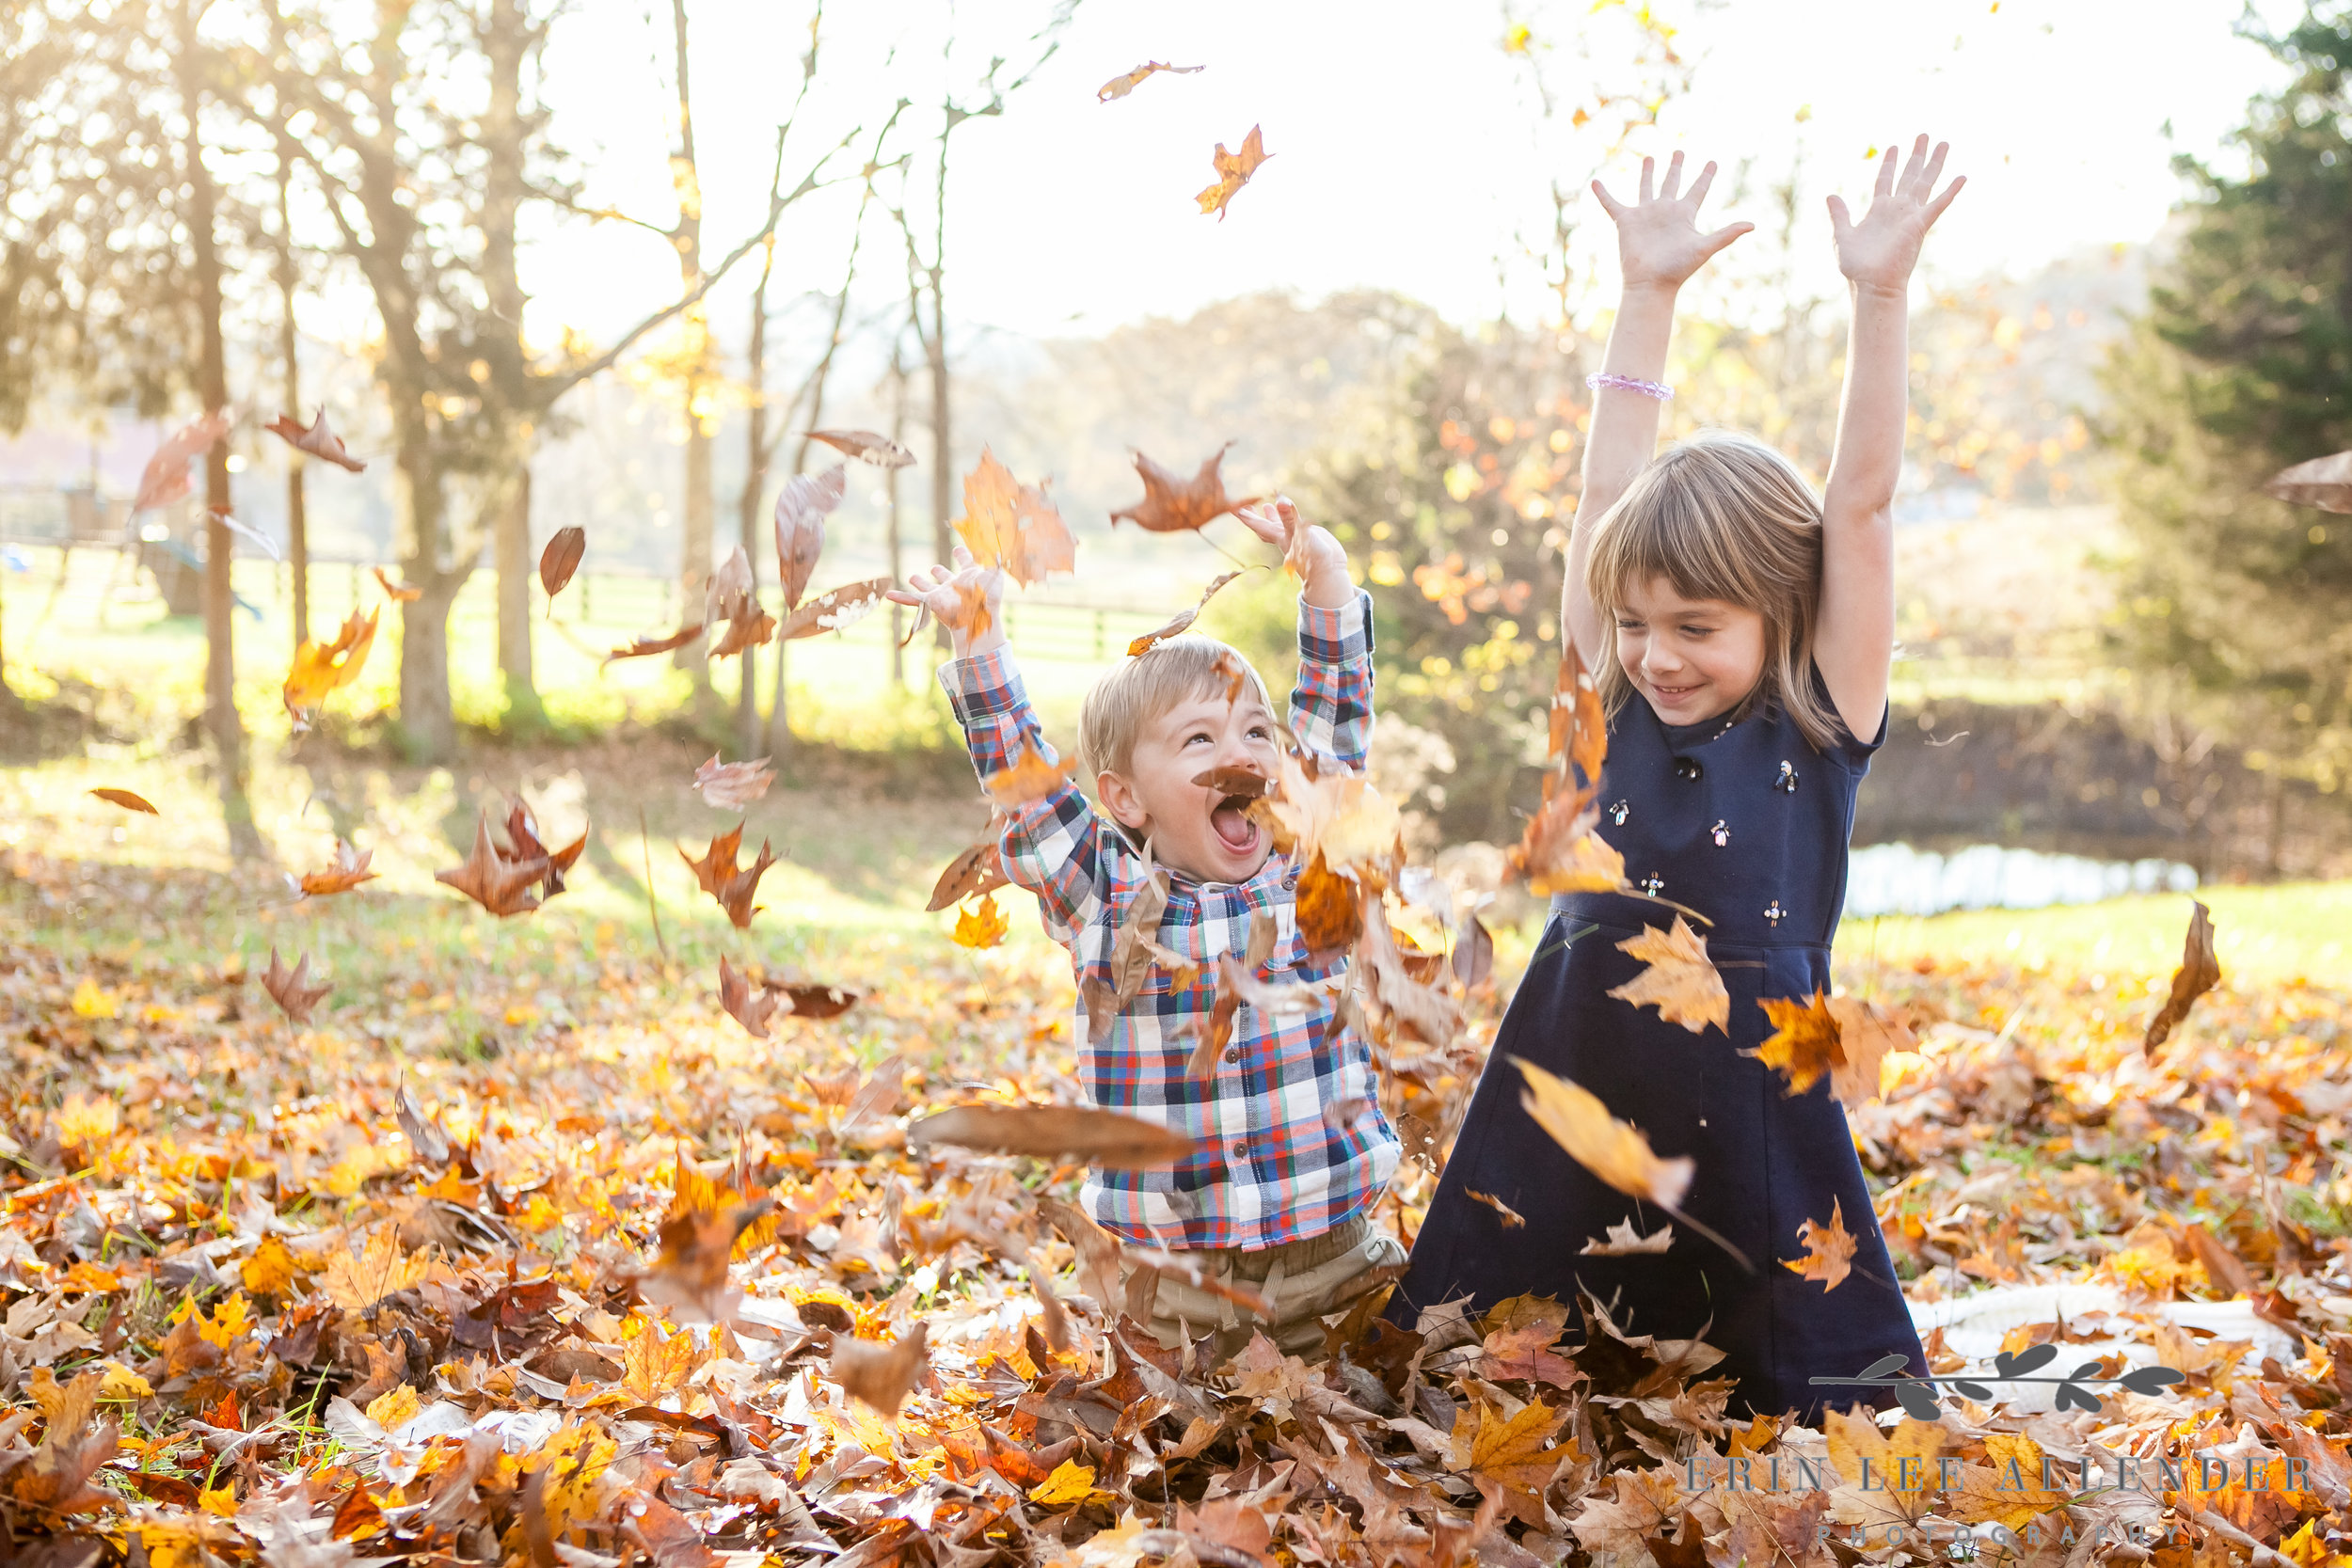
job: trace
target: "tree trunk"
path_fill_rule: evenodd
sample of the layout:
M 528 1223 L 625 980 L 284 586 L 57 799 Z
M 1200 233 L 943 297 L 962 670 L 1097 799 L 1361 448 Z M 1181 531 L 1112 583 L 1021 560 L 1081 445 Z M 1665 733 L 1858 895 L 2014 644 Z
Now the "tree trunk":
M 684 513 L 678 577 L 683 615 L 698 615 L 712 563 L 714 530 L 711 441 L 702 427 L 697 406 L 707 368 L 709 342 L 705 311 L 699 304 L 686 313 L 680 324 L 694 359 L 682 388 L 687 427 L 684 486 Z M 672 235 L 679 259 L 682 293 L 691 293 L 704 280 L 701 250 L 702 203 L 691 106 L 689 21 L 686 0 L 672 0 L 675 63 L 677 145 L 671 161 L 680 215 Z M 675 667 L 689 671 L 695 685 L 698 709 L 709 701 L 707 636 L 682 644 L 674 655 Z
M 482 381 L 485 407 L 496 410 L 501 474 L 486 489 L 496 583 L 498 660 L 505 700 L 504 733 L 512 739 L 535 739 L 548 729 L 545 708 L 535 689 L 532 642 L 531 459 L 535 429 L 528 353 L 521 328 L 528 301 L 519 278 L 516 229 L 524 195 L 530 128 L 523 108 L 524 73 L 534 41 L 532 24 L 520 0 L 492 0 L 481 37 L 488 67 L 488 101 L 478 135 L 486 154 L 481 216 L 484 281 L 489 311 L 484 346 L 487 371 Z
M 772 271 L 775 245 L 771 235 L 767 245 L 761 274 L 752 294 L 746 371 L 750 393 L 747 420 L 746 472 L 739 502 L 739 541 L 752 563 L 755 594 L 759 547 L 758 522 L 768 464 L 766 435 L 766 294 Z M 751 758 L 760 741 L 756 649 L 746 648 L 742 654 L 737 714 L 739 752 L 743 760 Z M 782 166 L 782 135 L 778 139 L 777 176 L 771 178 L 771 195 Z M 778 658 L 783 659 L 785 643 L 777 641 Z M 784 564 L 778 561 L 780 580 Z
M 898 468 L 885 469 L 887 489 L 887 569 L 894 582 L 902 584 L 906 579 L 902 559 L 902 515 Z M 903 447 L 906 435 L 908 407 L 906 371 L 898 341 L 894 342 L 891 368 L 893 404 L 892 439 Z M 892 683 L 902 689 L 906 687 L 902 622 L 903 607 L 893 602 L 890 611 L 890 673 Z
M 442 559 L 447 549 L 447 497 L 420 384 L 396 374 L 386 381 L 394 411 L 396 479 L 401 503 L 398 510 L 406 522 L 403 572 L 407 582 L 421 590 L 417 598 L 402 603 L 398 746 L 408 761 L 444 761 L 454 748 L 455 728 L 449 680 L 447 624 L 452 604 L 472 563 L 455 570 Z
M 511 739 L 534 738 L 548 727 L 544 706 L 534 688 L 532 641 L 531 474 L 526 457 L 506 487 L 509 492 L 495 519 L 494 560 L 496 578 L 498 654 L 506 700 L 505 729 Z
M 285 414 L 298 420 L 302 418 L 298 368 L 298 335 L 294 309 L 296 278 L 291 231 L 289 190 L 293 159 L 291 144 L 281 132 L 278 141 L 277 183 L 278 228 L 276 274 L 281 297 L 280 355 L 284 375 Z M 296 646 L 310 640 L 307 518 L 304 456 L 290 447 L 288 451 L 287 499 L 289 568 L 292 583 L 293 639 Z
M 226 524 L 232 505 L 225 438 L 213 444 L 204 453 L 207 516 L 202 606 L 206 635 L 206 726 L 212 740 L 231 857 L 240 861 L 257 858 L 263 852 L 246 791 L 247 761 L 245 732 L 234 704 L 232 552 L 233 537 Z M 190 193 L 189 225 L 200 329 L 199 392 L 205 412 L 216 416 L 228 408 L 221 267 L 215 230 L 217 196 L 205 162 L 200 128 L 201 91 L 198 85 L 196 9 L 184 0 L 178 10 L 181 103 L 186 122 L 184 154 Z

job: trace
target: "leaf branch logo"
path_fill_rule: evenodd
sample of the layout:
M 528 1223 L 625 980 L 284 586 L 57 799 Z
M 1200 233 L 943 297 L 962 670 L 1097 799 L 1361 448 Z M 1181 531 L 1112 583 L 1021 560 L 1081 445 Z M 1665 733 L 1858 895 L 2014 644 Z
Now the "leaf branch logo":
M 2058 1357 L 2057 1346 L 2043 1343 L 2019 1352 L 1996 1354 L 1993 1377 L 1914 1375 L 1902 1370 L 1909 1358 L 1899 1354 L 1880 1357 L 1852 1377 L 1815 1376 L 1809 1382 L 1816 1386 L 1883 1386 L 1891 1389 L 1907 1414 L 1921 1420 L 1935 1420 L 1944 1410 L 1939 1389 L 1947 1387 L 1970 1399 L 1987 1402 L 1994 1398 L 1993 1383 L 2057 1385 L 2057 1407 L 2096 1413 L 2104 1409 L 2104 1398 L 2089 1390 L 2101 1386 L 2118 1386 L 2133 1393 L 2152 1396 L 2185 1381 L 2184 1372 L 2162 1365 L 2132 1369 L 2113 1377 L 2101 1376 L 2102 1363 L 2088 1361 L 2064 1376 L 2030 1376 Z

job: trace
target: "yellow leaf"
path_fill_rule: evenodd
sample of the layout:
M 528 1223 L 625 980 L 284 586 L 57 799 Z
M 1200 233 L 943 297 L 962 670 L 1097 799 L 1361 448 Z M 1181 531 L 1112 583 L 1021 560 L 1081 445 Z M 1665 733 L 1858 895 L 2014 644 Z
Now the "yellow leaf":
M 1588 1091 L 1521 1058 L 1512 1057 L 1530 1085 L 1522 1092 L 1521 1104 L 1564 1150 L 1610 1186 L 1672 1210 L 1678 1208 L 1693 1178 L 1696 1164 L 1689 1156 L 1660 1160 L 1638 1130 L 1613 1117 L 1603 1103 Z
M 52 1127 L 61 1146 L 87 1149 L 100 1146 L 114 1136 L 119 1129 L 120 1119 L 119 1109 L 113 1101 L 103 1095 L 87 1098 L 78 1093 L 69 1096 L 64 1104 L 52 1117 Z
M 1468 1418 L 1456 1422 L 1453 1458 L 1457 1468 L 1489 1479 L 1515 1492 L 1540 1493 L 1558 1469 L 1564 1454 L 1545 1447 L 1570 1415 L 1566 1408 L 1554 1409 L 1534 1400 L 1506 1419 L 1495 1405 L 1480 1401 L 1474 1431 Z
M 223 1486 L 200 1491 L 199 1497 L 199 1508 L 201 1513 L 222 1517 L 233 1517 L 239 1509 L 233 1487 Z
M 992 893 L 982 896 L 977 903 L 961 911 L 952 934 L 952 941 L 960 946 L 975 949 L 993 947 L 1003 942 L 1009 931 L 1009 923 Z
M 1083 1465 L 1066 1459 L 1046 1480 L 1028 1493 L 1031 1501 L 1046 1507 L 1067 1507 L 1083 1502 L 1091 1495 L 1096 1472 L 1091 1466 Z
M 119 1001 L 113 993 L 99 987 L 93 979 L 86 977 L 80 981 L 72 996 L 72 1008 L 76 1015 L 84 1018 L 111 1020 L 118 1016 Z
M 204 1341 L 224 1349 L 249 1334 L 255 1325 L 243 1292 L 237 1292 L 214 1306 L 207 1316 L 198 1320 L 198 1333 Z
M 691 1334 L 675 1332 L 664 1339 L 658 1325 L 647 1318 L 632 1317 L 625 1328 L 625 1372 L 618 1386 L 643 1403 L 651 1404 L 684 1385 L 693 1370 L 697 1349 Z
M 389 1431 L 402 1425 L 416 1416 L 421 1406 L 420 1397 L 414 1388 L 404 1383 L 386 1392 L 371 1402 L 365 1412 L 369 1418 Z
M 1835 1490 L 1830 1516 L 1845 1523 L 1879 1528 L 1891 1523 L 1915 1524 L 1924 1513 L 1939 1479 L 1935 1459 L 1942 1449 L 1946 1434 L 1941 1426 L 1907 1417 L 1893 1433 L 1883 1433 L 1867 1416 L 1851 1416 L 1833 1409 L 1825 1412 L 1824 1426 L 1829 1458 L 1845 1483 Z
M 146 1379 L 117 1361 L 109 1359 L 99 1364 L 103 1375 L 99 1387 L 99 1397 L 107 1400 L 137 1401 L 153 1397 L 153 1389 Z
M 1798 1229 L 1798 1242 L 1808 1249 L 1806 1258 L 1783 1261 L 1783 1266 L 1805 1279 L 1822 1282 L 1826 1292 L 1836 1288 L 1851 1273 L 1851 1261 L 1859 1243 L 1842 1225 L 1841 1201 L 1834 1196 L 1832 1217 L 1826 1226 L 1808 1217 Z
M 355 609 L 333 641 L 324 645 L 307 641 L 300 644 L 283 686 L 282 698 L 287 708 L 298 716 L 316 709 L 334 690 L 354 681 L 368 657 L 381 608 L 362 618 Z
M 1838 1021 L 1827 1006 L 1824 994 L 1818 990 L 1809 1001 L 1772 998 L 1758 1000 L 1777 1031 L 1755 1050 L 1742 1052 L 1785 1075 L 1790 1094 L 1801 1094 L 1842 1063 Z
M 1708 958 L 1704 940 L 1677 914 L 1670 931 L 1650 927 L 1616 946 L 1648 967 L 1632 980 L 1607 992 L 1611 997 L 1625 1000 L 1635 1006 L 1657 1006 L 1662 1022 L 1679 1023 L 1692 1033 L 1701 1033 L 1709 1024 L 1727 1032 L 1729 996 L 1721 975 Z
M 1968 1523 L 1998 1523 L 2019 1533 L 2036 1517 L 2068 1505 L 2069 1496 L 2046 1488 L 2042 1482 L 2042 1450 L 2033 1439 L 2021 1433 L 1991 1433 L 1984 1437 L 1988 1464 L 1964 1468 L 1959 1494 L 1949 1504 Z
M 560 1539 L 573 1525 L 599 1516 L 602 1512 L 598 1497 L 598 1482 L 619 1451 L 617 1442 L 585 1424 L 572 1424 L 560 1429 L 542 1449 L 519 1462 L 522 1473 L 541 1472 L 547 1477 L 541 1499 L 551 1535 Z
M 370 1236 L 360 1251 L 338 1251 L 330 1255 L 321 1282 L 330 1298 L 348 1311 L 363 1310 L 387 1295 L 422 1281 L 428 1265 L 423 1256 L 405 1254 L 394 1232 L 388 1227 Z
M 297 1267 L 294 1258 L 281 1238 L 272 1235 L 263 1238 L 250 1257 L 240 1265 L 241 1282 L 246 1290 L 257 1295 L 283 1299 L 293 1295 L 297 1276 Z

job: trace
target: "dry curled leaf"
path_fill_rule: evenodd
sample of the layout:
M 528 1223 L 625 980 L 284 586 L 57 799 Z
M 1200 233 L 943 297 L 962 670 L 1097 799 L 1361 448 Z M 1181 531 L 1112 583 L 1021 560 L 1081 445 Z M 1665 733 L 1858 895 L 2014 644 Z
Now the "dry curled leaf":
M 1890 1051 L 1909 1051 L 1916 1044 L 1913 1031 L 1901 1014 L 1857 997 L 1844 995 L 1829 998 L 1828 1007 L 1838 1027 L 1838 1056 L 1831 1070 L 1832 1096 L 1850 1107 L 1858 1106 L 1878 1096 L 1883 1060 Z
M 960 911 L 950 939 L 956 945 L 969 949 L 985 949 L 999 945 L 1008 936 L 1009 923 L 991 892 L 980 895 L 977 902 Z
M 1213 789 L 1222 794 L 1254 800 L 1266 795 L 1274 786 L 1272 779 L 1243 767 L 1219 767 L 1193 776 L 1189 782 L 1196 786 Z
M 1797 1242 L 1808 1250 L 1804 1258 L 1793 1260 L 1784 1259 L 1782 1265 L 1804 1278 L 1823 1283 L 1825 1293 L 1846 1280 L 1858 1244 L 1856 1239 L 1843 1227 L 1841 1201 L 1834 1196 L 1832 1219 L 1825 1225 L 1809 1217 L 1800 1225 Z
M 895 1419 L 906 1397 L 928 1374 L 927 1323 L 918 1321 L 911 1331 L 894 1342 L 885 1343 L 858 1339 L 835 1331 L 827 1375 L 848 1394 L 887 1417 Z
M 549 537 L 541 554 L 538 570 L 544 591 L 551 599 L 572 580 L 584 556 L 586 538 L 583 527 L 573 525 L 559 529 Z
M 937 912 L 958 903 L 1010 884 L 1002 867 L 1000 838 L 993 836 L 960 852 L 940 874 L 927 906 L 927 912 Z
M 586 832 L 563 849 L 550 849 L 539 840 L 537 821 L 520 797 L 510 795 L 506 831 L 509 843 L 506 858 L 518 863 L 543 858 L 548 864 L 543 879 L 542 897 L 551 897 L 565 891 L 564 877 L 585 847 Z
M 158 809 L 141 796 L 132 791 L 111 786 L 91 788 L 87 793 L 101 800 L 128 810 L 160 816 Z
M 373 850 L 359 850 L 340 836 L 335 842 L 335 856 L 331 865 L 322 870 L 304 873 L 296 885 L 302 896 L 325 896 L 349 892 L 364 881 L 377 879 L 377 874 L 369 869 Z
M 2344 451 L 2297 464 L 2277 473 L 2263 486 L 2265 493 L 2288 502 L 2339 514 L 2352 513 L 2352 451 Z
M 1022 752 L 1009 766 L 984 780 L 986 791 L 998 807 L 1009 810 L 1047 799 L 1069 785 L 1075 773 L 1075 763 L 1051 760 L 1035 743 L 1025 739 Z
M 1494 940 L 1488 929 L 1474 912 L 1465 909 L 1455 927 L 1450 965 L 1455 976 L 1467 990 L 1474 990 L 1491 978 L 1495 958 Z
M 1527 879 L 1530 892 L 1539 896 L 1577 891 L 1612 891 L 1625 886 L 1622 854 L 1597 836 L 1598 813 L 1595 803 L 1606 750 L 1606 720 L 1592 677 L 1584 669 L 1572 641 L 1565 639 L 1549 714 L 1549 766 L 1543 786 L 1543 803 L 1510 856 L 1512 870 Z
M 1229 153 L 1221 142 L 1216 144 L 1212 159 L 1218 180 L 1199 193 L 1197 199 L 1201 214 L 1216 213 L 1221 222 L 1229 202 L 1271 155 L 1263 151 L 1261 127 L 1253 125 L 1237 152 Z
M 2162 1008 L 2151 1022 L 2143 1038 L 2143 1053 L 2150 1053 L 2165 1042 L 2173 1028 L 2185 1019 L 2194 1002 L 2219 982 L 2221 974 L 2214 945 L 2214 931 L 2208 908 L 2201 901 L 2192 900 L 2192 912 L 2185 938 L 2183 960 L 2172 979 L 2169 993 Z
M 769 867 L 780 863 L 764 837 L 754 864 L 738 870 L 737 863 L 744 825 L 739 822 L 737 828 L 712 838 L 699 861 L 679 847 L 680 857 L 695 873 L 699 886 L 725 910 L 737 929 L 747 929 L 757 910 L 752 903 L 759 880 Z
M 1110 79 L 1098 89 L 1098 102 L 1106 103 L 1124 98 L 1152 74 L 1162 72 L 1176 74 L 1196 73 L 1203 70 L 1204 66 L 1178 67 L 1159 61 L 1147 61 L 1129 71 Z
M 1789 1094 L 1804 1093 L 1842 1061 L 1838 1022 L 1821 991 L 1817 990 L 1809 1000 L 1776 998 L 1758 999 L 1776 1031 L 1758 1047 L 1742 1052 L 1786 1076 Z
M 1494 1195 L 1471 1189 L 1465 1189 L 1465 1196 L 1471 1200 L 1494 1210 L 1501 1217 L 1502 1227 L 1507 1229 L 1522 1228 L 1525 1224 L 1525 1217 Z
M 773 514 L 776 556 L 785 603 L 788 612 L 799 606 L 822 552 L 826 537 L 825 517 L 839 505 L 846 494 L 847 466 L 838 464 L 818 475 L 796 475 L 787 479 L 779 492 Z
M 368 656 L 377 626 L 378 610 L 362 617 L 354 609 L 332 641 L 324 644 L 307 641 L 299 644 L 281 692 L 285 707 L 300 721 L 315 711 L 333 691 L 356 680 Z
M 1220 575 L 1204 589 L 1196 604 L 1180 612 L 1161 626 L 1131 641 L 1127 650 L 1130 657 L 1140 656 L 1161 641 L 1179 635 L 1190 627 L 1210 600 L 1224 587 L 1243 574 L 1242 568 Z
M 683 1209 L 667 1216 L 660 1230 L 660 1253 L 653 1266 L 638 1278 L 639 1292 L 650 1301 L 688 1309 L 704 1319 L 719 1323 L 732 1320 L 739 1296 L 729 1278 L 729 1264 L 742 1235 L 769 1212 L 773 1205 L 765 1199 L 747 1203 L 723 1200 L 709 1208 Z
M 807 432 L 808 436 L 853 458 L 885 468 L 898 468 L 914 465 L 917 460 L 914 452 L 898 442 L 878 433 L 861 430 L 818 430 Z
M 165 439 L 145 466 L 131 511 L 135 513 L 167 505 L 189 497 L 193 489 L 190 463 L 227 435 L 231 423 L 225 413 L 208 413 L 195 418 Z
M 536 909 L 542 900 L 532 893 L 532 886 L 545 880 L 553 867 L 545 854 L 517 858 L 501 851 L 492 839 L 488 816 L 478 815 L 476 837 L 468 858 L 461 865 L 437 871 L 435 879 L 472 898 L 491 913 L 504 918 Z
M 310 958 L 307 953 L 300 956 L 296 964 L 290 970 L 283 964 L 277 948 L 273 945 L 269 968 L 263 978 L 264 989 L 290 1021 L 295 1023 L 307 1023 L 315 1006 L 332 989 L 331 983 L 323 983 L 314 987 L 308 985 Z
M 421 597 L 422 590 L 421 586 L 404 583 L 395 583 L 381 565 L 371 568 L 381 589 L 391 601 L 403 603 L 414 602 Z
M 1399 860 L 1403 821 L 1395 806 L 1381 794 L 1366 775 L 1304 753 L 1285 753 L 1279 760 L 1272 792 L 1249 806 L 1249 816 L 1268 829 L 1275 848 L 1308 865 L 1320 855 L 1333 871 L 1352 876 L 1370 890 L 1385 889 Z
M 702 634 L 704 627 L 701 624 L 694 624 L 664 637 L 638 637 L 628 646 L 612 650 L 603 659 L 600 667 L 621 659 L 647 657 L 670 651 L 690 642 Z
M 708 807 L 728 811 L 739 811 L 750 802 L 765 796 L 775 776 L 767 757 L 722 765 L 716 752 L 696 769 L 691 784 Z
M 1521 1098 L 1522 1107 L 1565 1151 L 1610 1187 L 1672 1211 L 1678 1208 L 1695 1173 L 1695 1163 L 1688 1157 L 1659 1159 L 1638 1129 L 1613 1117 L 1601 1101 L 1585 1088 L 1515 1055 L 1511 1059 L 1528 1082 Z
M 1319 962 L 1352 946 L 1363 930 L 1363 890 L 1352 877 L 1329 869 L 1324 854 L 1319 850 L 1299 877 L 1295 890 L 1295 928 L 1314 959 Z
M 1227 496 L 1221 477 L 1221 461 L 1232 443 L 1228 442 L 1206 459 L 1189 481 L 1180 478 L 1141 452 L 1135 453 L 1135 466 L 1146 490 L 1142 501 L 1109 514 L 1114 526 L 1124 517 L 1149 531 L 1167 532 L 1198 531 L 1215 518 L 1252 501 L 1254 497 L 1235 499 Z
M 262 428 L 278 436 L 298 451 L 355 472 L 364 471 L 367 464 L 350 456 L 342 438 L 331 431 L 323 406 L 312 424 L 306 429 L 291 416 L 281 414 Z
M 977 467 L 963 481 L 965 514 L 952 525 L 978 565 L 1000 567 L 1023 587 L 1036 586 L 1051 572 L 1074 572 L 1075 539 L 1042 486 L 1023 485 L 985 447 Z
M 1601 1238 L 1588 1239 L 1579 1252 L 1579 1256 L 1631 1256 L 1663 1254 L 1669 1251 L 1674 1240 L 1673 1227 L 1668 1225 L 1648 1235 L 1641 1234 L 1631 1220 L 1608 1225 Z
M 1677 914 L 1669 931 L 1651 927 L 1615 945 L 1648 967 L 1632 980 L 1609 991 L 1608 995 L 1639 1006 L 1656 1006 L 1662 1020 L 1698 1034 L 1710 1024 L 1727 1033 L 1729 996 L 1721 975 L 1708 958 L 1704 940 Z
M 755 1037 L 769 1038 L 768 1023 L 777 1013 L 820 1021 L 841 1015 L 861 999 L 860 993 L 826 984 L 787 982 L 766 977 L 755 979 L 733 969 L 723 954 L 720 965 L 720 993 L 723 1007 Z
M 893 584 L 893 578 L 884 577 L 846 584 L 797 607 L 783 622 L 776 634 L 779 641 L 791 641 L 846 629 L 869 614 L 882 601 L 882 596 Z
M 1149 1169 L 1177 1163 L 1197 1151 L 1192 1140 L 1176 1130 L 1132 1117 L 1087 1106 L 1062 1105 L 1042 1106 L 974 1103 L 955 1106 L 913 1123 L 908 1130 L 909 1146 L 919 1149 L 941 1143 L 990 1152 L 1067 1160 L 1114 1169 Z
M 752 647 L 763 645 L 771 640 L 777 626 L 776 620 L 754 600 L 741 601 L 739 613 L 727 617 L 725 631 L 712 643 L 708 656 L 713 659 L 739 655 Z

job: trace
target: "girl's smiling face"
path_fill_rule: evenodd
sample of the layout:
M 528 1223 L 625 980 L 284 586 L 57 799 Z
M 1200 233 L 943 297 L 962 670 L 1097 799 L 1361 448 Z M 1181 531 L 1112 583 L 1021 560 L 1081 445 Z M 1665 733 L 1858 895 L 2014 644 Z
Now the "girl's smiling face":
M 1684 598 L 1666 578 L 1655 578 L 1626 584 L 1615 611 L 1615 651 L 1626 674 L 1666 724 L 1695 724 L 1731 710 L 1748 696 L 1760 679 L 1766 653 L 1766 626 L 1759 611 L 1720 600 Z

